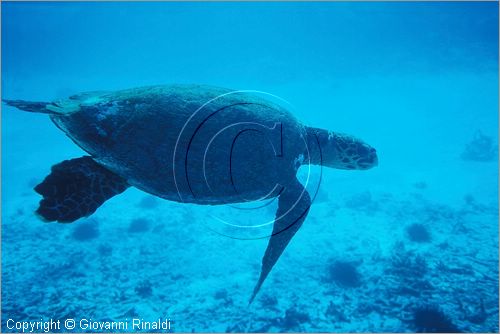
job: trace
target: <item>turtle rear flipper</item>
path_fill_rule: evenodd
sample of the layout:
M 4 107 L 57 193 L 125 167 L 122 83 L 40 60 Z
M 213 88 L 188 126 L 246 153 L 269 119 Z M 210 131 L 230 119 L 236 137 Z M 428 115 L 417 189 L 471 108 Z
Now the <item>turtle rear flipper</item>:
M 279 197 L 278 207 L 271 237 L 263 258 L 261 271 L 259 279 L 255 287 L 251 298 L 249 304 L 254 300 L 263 283 L 294 235 L 298 231 L 305 219 L 309 211 L 311 204 L 311 199 L 307 191 L 299 182 L 296 178 L 292 184 L 284 188 Z
M 53 166 L 50 173 L 43 181 L 34 188 L 36 192 L 43 196 L 36 213 L 45 221 L 54 221 L 66 223 L 72 222 L 80 218 L 88 216 L 95 212 L 99 206 L 103 204 L 106 200 L 126 190 L 129 186 L 126 180 L 97 163 L 89 156 L 68 160 L 62 162 Z

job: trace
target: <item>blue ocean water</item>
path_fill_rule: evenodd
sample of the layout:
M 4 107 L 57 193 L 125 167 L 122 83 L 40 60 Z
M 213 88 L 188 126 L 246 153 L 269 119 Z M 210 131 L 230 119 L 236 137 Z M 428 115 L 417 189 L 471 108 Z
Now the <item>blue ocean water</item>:
M 201 332 L 394 332 L 437 331 L 498 332 L 498 3 L 449 3 L 407 2 L 341 3 L 2 3 L 2 98 L 50 102 L 82 91 L 113 90 L 154 84 L 197 83 L 270 92 L 291 102 L 295 116 L 307 125 L 356 135 L 377 148 L 380 166 L 363 172 L 323 168 L 320 191 L 305 222 L 272 271 L 253 304 L 248 305 L 268 240 L 241 241 L 221 236 L 207 228 L 212 215 L 229 216 L 241 222 L 250 219 L 246 213 L 226 206 L 198 206 L 165 201 L 132 188 L 106 202 L 94 215 L 70 224 L 44 223 L 34 215 L 40 198 L 32 189 L 50 173 L 50 166 L 85 154 L 43 114 L 27 113 L 2 105 L 2 332 L 14 332 L 14 322 L 75 319 L 78 332 L 102 330 L 80 325 L 119 321 L 128 322 L 130 332 L 132 319 L 151 321 L 170 319 L 172 332 Z M 275 205 L 256 218 L 273 220 Z

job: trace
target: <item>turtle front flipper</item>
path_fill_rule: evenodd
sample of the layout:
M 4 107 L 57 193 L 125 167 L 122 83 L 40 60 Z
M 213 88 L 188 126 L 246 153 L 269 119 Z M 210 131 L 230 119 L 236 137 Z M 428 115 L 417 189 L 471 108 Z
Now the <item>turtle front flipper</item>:
M 49 175 L 33 189 L 43 197 L 36 212 L 44 221 L 54 221 L 66 223 L 72 222 L 80 218 L 88 216 L 95 212 L 105 201 L 112 197 L 125 191 L 129 186 L 126 180 L 97 163 L 90 156 L 86 156 L 78 158 L 64 161 L 53 166 Z
M 311 199 L 306 189 L 295 179 L 293 183 L 284 188 L 279 197 L 278 206 L 272 234 L 263 258 L 261 271 L 259 279 L 254 289 L 253 294 L 249 302 L 251 304 L 266 278 L 292 238 L 299 229 L 304 221 L 309 211 L 311 204 Z

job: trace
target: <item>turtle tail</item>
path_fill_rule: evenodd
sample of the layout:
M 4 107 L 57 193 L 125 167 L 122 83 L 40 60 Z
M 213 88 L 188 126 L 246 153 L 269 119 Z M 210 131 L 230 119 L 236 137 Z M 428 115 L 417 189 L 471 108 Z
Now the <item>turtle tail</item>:
M 55 112 L 46 107 L 52 103 L 46 102 L 34 102 L 22 100 L 12 100 L 4 99 L 2 100 L 6 105 L 14 107 L 21 110 L 30 112 L 41 113 L 53 114 Z
M 76 111 L 80 110 L 80 106 L 77 101 L 67 100 L 62 100 L 55 102 L 36 102 L 21 100 L 13 100 L 3 99 L 2 101 L 9 106 L 15 107 L 20 110 L 37 113 L 42 113 L 56 115 L 65 115 L 70 114 Z

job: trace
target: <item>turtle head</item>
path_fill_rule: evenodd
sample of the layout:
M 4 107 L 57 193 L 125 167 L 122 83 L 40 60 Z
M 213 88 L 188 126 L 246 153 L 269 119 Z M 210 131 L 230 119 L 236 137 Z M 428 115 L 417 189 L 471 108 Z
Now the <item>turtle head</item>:
M 311 147 L 311 162 L 314 164 L 320 164 L 324 166 L 332 168 L 353 170 L 355 169 L 362 170 L 369 169 L 378 165 L 378 157 L 375 149 L 363 141 L 353 136 L 315 128 L 307 128 L 308 138 L 308 147 Z

